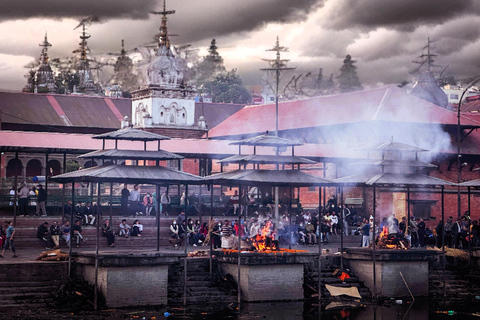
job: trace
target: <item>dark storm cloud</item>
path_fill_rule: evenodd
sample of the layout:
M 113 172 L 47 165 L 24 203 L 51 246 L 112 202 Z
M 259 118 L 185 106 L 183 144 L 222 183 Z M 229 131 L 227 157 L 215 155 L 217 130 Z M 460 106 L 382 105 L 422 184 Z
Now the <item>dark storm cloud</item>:
M 138 19 L 147 18 L 150 11 L 154 10 L 158 4 L 158 0 L 0 0 L 0 20 L 6 20 L 36 18 L 49 18 L 58 19 L 72 17 L 95 16 L 102 20 L 106 20 L 114 18 L 127 18 Z
M 391 27 L 408 30 L 411 30 L 421 24 L 430 23 L 441 23 L 457 16 L 471 13 L 472 14 L 480 12 L 479 5 L 475 3 L 476 0 L 401 0 L 365 0 L 361 1 L 341 0 L 335 0 L 334 8 L 331 13 L 330 19 L 324 22 L 324 27 L 339 28 L 346 28 L 354 26 L 359 26 L 368 28 L 381 27 Z
M 181 37 L 182 41 L 196 41 L 204 39 L 208 39 L 225 35 L 258 29 L 271 22 L 291 22 L 303 20 L 312 12 L 319 8 L 323 4 L 324 0 L 245 0 L 241 1 L 233 0 L 178 0 L 169 2 L 167 5 L 176 11 L 176 15 L 169 21 L 169 27 L 173 33 L 178 33 Z

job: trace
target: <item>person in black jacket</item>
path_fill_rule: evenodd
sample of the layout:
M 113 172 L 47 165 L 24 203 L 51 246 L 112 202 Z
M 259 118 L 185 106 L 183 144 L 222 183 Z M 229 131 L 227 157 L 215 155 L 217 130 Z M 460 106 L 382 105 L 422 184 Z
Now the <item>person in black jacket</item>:
M 67 200 L 63 207 L 63 213 L 64 217 L 68 222 L 70 219 L 70 217 L 72 213 L 73 208 L 72 207 L 72 202 L 71 200 Z
M 115 240 L 115 236 L 112 230 L 111 229 L 109 222 L 109 219 L 106 219 L 105 222 L 104 226 L 102 228 L 102 235 L 107 238 L 107 242 L 110 247 L 114 247 L 115 246 L 114 242 Z
M 55 248 L 59 248 L 59 247 L 60 227 L 57 221 L 54 221 L 52 225 L 50 227 L 50 235 L 52 240 L 55 245 L 54 249 Z
M 51 238 L 50 233 L 48 226 L 48 222 L 44 222 L 43 224 L 38 227 L 37 232 L 37 238 L 45 242 L 46 246 L 46 249 L 51 249 L 53 246 L 53 242 Z
M 46 217 L 47 215 L 46 210 L 46 206 L 47 194 L 45 190 L 41 184 L 40 184 L 36 187 L 38 187 L 37 192 L 38 192 L 37 196 L 36 211 L 35 215 L 38 216 L 40 216 L 40 211 L 42 211 L 42 217 Z

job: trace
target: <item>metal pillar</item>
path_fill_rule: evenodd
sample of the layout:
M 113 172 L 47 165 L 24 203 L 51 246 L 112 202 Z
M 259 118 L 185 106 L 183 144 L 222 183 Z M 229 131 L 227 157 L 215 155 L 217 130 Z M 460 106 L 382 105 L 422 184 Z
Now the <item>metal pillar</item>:
M 322 245 L 322 234 L 321 225 L 321 221 L 320 219 L 319 229 L 320 227 L 319 234 L 319 238 L 321 239 L 317 239 L 318 245 L 318 276 L 319 280 L 318 285 L 318 290 L 319 310 L 319 314 L 321 314 L 321 285 L 322 281 L 321 270 L 321 265 Z M 319 203 L 319 207 L 321 206 L 322 192 L 322 188 L 323 187 L 319 186 L 319 200 L 318 198 Z M 319 220 L 321 217 L 321 211 L 319 214 Z
M 185 241 L 184 250 L 185 257 L 184 260 L 184 284 L 183 301 L 183 305 L 187 305 L 187 288 L 186 284 L 187 280 L 187 254 L 188 236 L 187 229 L 188 209 L 188 185 L 185 185 L 185 230 L 184 243 Z
M 74 212 L 75 194 L 75 183 L 73 180 L 72 185 L 72 210 L 70 216 L 70 234 L 69 251 L 68 270 L 68 276 L 70 280 L 71 278 L 71 259 L 72 251 L 73 231 Z
M 45 192 L 47 195 L 47 201 L 45 203 L 46 208 L 48 205 L 48 171 L 48 167 L 49 155 L 47 151 L 45 154 Z
M 212 233 L 209 229 L 209 234 L 208 234 L 210 241 L 209 247 L 210 251 L 209 258 L 209 268 L 210 276 L 212 276 L 213 272 L 213 256 L 212 258 L 213 252 L 213 240 Z M 210 215 L 210 219 L 208 225 L 208 227 L 210 227 L 212 219 L 213 219 L 214 201 L 213 202 L 214 196 L 214 186 L 213 184 L 209 187 L 211 188 L 210 193 L 210 200 L 211 204 Z
M 441 197 L 442 217 L 442 250 L 443 254 L 442 259 L 442 268 L 443 288 L 443 297 L 445 301 L 446 293 L 446 286 L 445 271 L 446 261 L 445 240 L 445 217 L 444 212 L 445 214 L 444 201 L 444 186 L 442 186 L 441 189 Z
M 289 249 L 291 249 L 291 244 L 293 236 L 292 227 L 291 217 L 292 207 L 292 205 L 293 189 L 291 186 L 289 189 L 290 196 L 289 207 L 289 231 L 290 235 L 289 244 Z
M 66 195 L 66 187 L 64 182 L 62 185 L 62 224 L 63 225 L 65 221 L 65 213 Z M 66 153 L 64 153 L 63 156 L 63 168 L 62 173 L 66 173 Z M 73 207 L 72 208 L 73 210 Z
M 241 296 L 241 290 L 240 286 L 241 278 L 241 213 L 242 215 L 241 209 L 238 218 L 238 245 L 237 266 L 237 294 L 238 310 L 240 310 Z M 242 186 L 239 186 L 239 193 L 241 196 L 242 192 Z M 240 207 L 242 202 L 240 198 Z
M 18 196 L 18 152 L 15 152 L 15 166 L 14 185 L 14 191 L 15 191 L 14 196 L 14 200 L 13 223 L 15 227 L 16 225 L 17 208 Z
M 471 218 L 471 191 L 470 187 L 467 188 L 468 192 L 468 209 L 469 215 Z M 472 232 L 469 230 L 471 230 L 469 226 L 468 237 L 468 250 L 470 254 L 471 248 Z M 472 224 L 472 220 L 470 218 L 470 225 Z
M 98 311 L 98 274 L 99 260 L 98 256 L 99 254 L 99 250 L 100 228 L 100 216 L 101 194 L 101 183 L 97 183 L 97 190 L 98 198 L 97 202 L 96 225 L 96 238 L 95 259 L 95 275 L 94 296 L 94 309 Z
M 373 227 L 371 233 L 372 231 L 372 255 L 373 275 L 373 288 L 374 286 L 373 295 L 373 299 L 377 299 L 376 274 L 376 255 L 375 257 L 376 251 L 375 253 L 376 245 L 375 241 L 376 236 L 375 232 L 376 224 L 376 187 L 373 187 Z
M 160 251 L 160 225 L 161 227 L 160 218 L 161 214 L 160 209 L 160 189 L 159 185 L 156 185 L 156 203 L 157 203 L 155 212 L 156 216 L 157 228 L 157 251 Z
M 407 188 L 407 222 L 406 226 L 405 235 L 407 235 L 409 231 L 410 227 L 410 220 L 411 216 L 410 205 L 410 191 L 408 186 Z
M 109 217 L 110 223 L 112 226 L 113 220 L 113 188 L 113 182 L 110 182 L 110 198 L 109 213 Z
M 343 272 L 344 266 L 343 258 L 344 246 L 344 229 L 345 231 L 344 224 L 345 221 L 344 216 L 344 212 L 345 212 L 343 200 L 343 187 L 344 186 L 340 187 L 340 202 L 342 205 L 341 214 L 340 212 L 341 225 L 341 238 L 340 236 L 341 244 L 341 256 L 340 254 L 341 269 Z

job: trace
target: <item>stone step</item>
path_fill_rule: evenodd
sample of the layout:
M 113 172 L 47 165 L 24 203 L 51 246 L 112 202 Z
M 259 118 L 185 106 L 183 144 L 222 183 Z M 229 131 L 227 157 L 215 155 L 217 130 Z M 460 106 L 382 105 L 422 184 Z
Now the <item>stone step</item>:
M 51 297 L 51 292 L 28 292 L 24 293 L 2 293 L 0 299 L 0 301 L 5 300 L 34 300 Z
M 0 296 L 4 296 L 11 293 L 12 294 L 18 294 L 39 293 L 50 293 L 56 290 L 58 288 L 55 286 L 47 286 L 31 287 L 27 286 L 23 287 L 2 287 L 4 286 L 0 287 Z
M 187 279 L 186 283 L 187 287 L 208 287 L 210 284 L 211 286 L 211 281 L 207 280 L 188 280 L 188 276 Z
M 56 286 L 60 284 L 60 282 L 56 280 L 51 280 L 53 281 L 45 281 L 39 282 L 31 281 L 27 282 L 23 281 L 4 281 L 0 282 L 0 287 L 2 288 L 17 287 L 37 287 L 52 286 Z

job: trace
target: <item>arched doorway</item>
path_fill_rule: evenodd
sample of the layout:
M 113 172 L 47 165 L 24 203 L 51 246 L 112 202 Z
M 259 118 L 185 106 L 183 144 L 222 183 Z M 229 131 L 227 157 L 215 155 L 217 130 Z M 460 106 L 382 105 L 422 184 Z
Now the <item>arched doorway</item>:
M 41 176 L 42 174 L 42 163 L 37 159 L 32 159 L 28 161 L 26 168 L 26 176 L 29 177 Z
M 57 160 L 50 160 L 48 161 L 47 170 L 47 175 L 49 176 L 53 176 L 61 174 L 61 165 L 59 161 Z
M 23 168 L 23 166 L 22 162 L 18 159 L 12 159 L 8 161 L 6 169 L 6 177 L 21 176 Z

